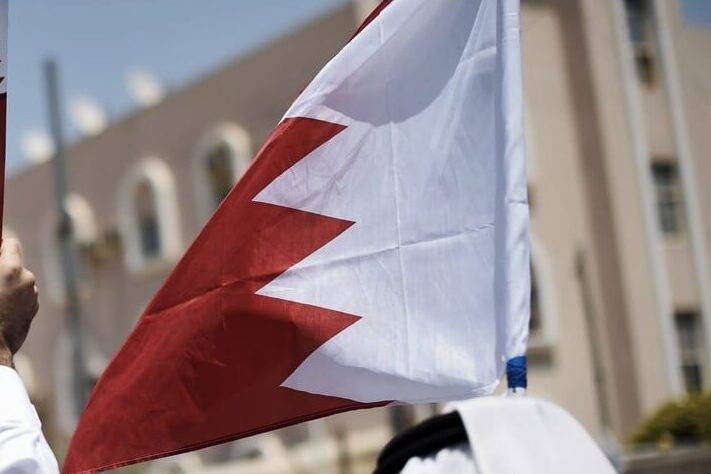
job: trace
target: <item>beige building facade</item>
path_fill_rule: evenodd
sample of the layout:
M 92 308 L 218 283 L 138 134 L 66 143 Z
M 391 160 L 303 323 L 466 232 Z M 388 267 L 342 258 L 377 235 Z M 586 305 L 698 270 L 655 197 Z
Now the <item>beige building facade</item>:
M 667 399 L 711 386 L 711 369 L 707 341 L 711 341 L 711 53 L 711 29 L 688 25 L 677 0 L 523 0 L 523 50 L 529 183 L 532 222 L 533 316 L 530 355 L 530 393 L 554 400 L 573 413 L 597 438 L 625 441 L 638 422 Z M 342 47 L 375 2 L 361 1 L 347 4 L 167 96 L 163 101 L 120 119 L 99 134 L 81 139 L 67 150 L 70 196 L 67 203 L 73 223 L 79 272 L 87 372 L 96 378 L 130 331 L 148 301 L 304 85 Z M 19 363 L 57 451 L 61 454 L 76 422 L 72 386 L 72 339 L 65 324 L 62 276 L 59 260 L 50 162 L 27 167 L 11 177 L 6 186 L 6 232 L 21 239 L 27 263 L 37 274 L 41 291 L 41 312 Z M 245 472 L 329 472 L 350 466 L 354 472 L 369 472 L 374 455 L 391 434 L 403 411 L 380 410 L 340 415 L 175 460 L 187 471 L 228 472 L 237 458 Z M 417 407 L 415 417 L 427 416 L 432 407 Z

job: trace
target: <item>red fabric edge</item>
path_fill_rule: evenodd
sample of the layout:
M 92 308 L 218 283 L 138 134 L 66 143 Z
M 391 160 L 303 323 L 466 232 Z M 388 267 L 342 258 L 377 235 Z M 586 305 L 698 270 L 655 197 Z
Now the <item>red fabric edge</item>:
M 91 474 L 127 466 L 166 457 L 173 456 L 202 449 L 216 445 L 238 440 L 300 423 L 317 419 L 336 414 L 359 409 L 365 409 L 381 407 L 389 405 L 394 402 L 388 401 L 382 401 L 384 402 L 362 403 L 355 402 L 349 405 L 316 413 L 310 415 L 293 418 L 256 429 L 238 434 L 230 435 L 218 438 L 205 442 L 192 444 L 179 449 L 167 451 L 143 457 L 118 462 L 92 469 L 81 471 L 73 471 L 68 474 Z
M 6 143 L 7 117 L 7 93 L 2 93 L 0 96 L 0 230 L 3 224 L 4 208 L 5 182 Z M 6 79 L 4 78 L 0 78 L 0 82 Z M 2 240 L 0 236 L 0 243 Z

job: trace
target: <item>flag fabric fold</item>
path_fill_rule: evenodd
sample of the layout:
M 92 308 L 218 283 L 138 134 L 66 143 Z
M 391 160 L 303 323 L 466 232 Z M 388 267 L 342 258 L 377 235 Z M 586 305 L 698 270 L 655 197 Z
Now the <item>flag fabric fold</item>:
M 524 354 L 528 329 L 529 268 L 528 217 L 521 120 L 522 101 L 517 0 L 397 0 L 384 2 L 340 53 L 328 63 L 294 103 L 255 158 L 252 165 L 219 208 L 146 309 L 140 321 L 95 388 L 70 446 L 63 472 L 92 472 L 209 446 L 334 413 L 395 402 L 412 403 L 466 398 L 490 393 L 500 381 L 508 359 Z

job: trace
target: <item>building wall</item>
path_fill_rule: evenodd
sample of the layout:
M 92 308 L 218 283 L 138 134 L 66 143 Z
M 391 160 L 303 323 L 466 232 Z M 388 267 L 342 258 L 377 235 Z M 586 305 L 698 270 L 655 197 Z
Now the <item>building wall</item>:
M 676 10 L 670 9 L 673 15 L 670 19 L 675 50 L 681 74 L 681 88 L 684 100 L 683 104 L 691 149 L 697 175 L 697 187 L 699 194 L 707 248 L 711 248 L 711 189 L 708 185 L 711 181 L 711 111 L 711 54 L 708 54 L 708 46 L 711 42 L 711 31 L 707 28 L 686 26 Z
M 603 383 L 610 414 L 610 425 L 618 435 L 625 436 L 643 415 L 669 396 L 671 369 L 667 370 L 668 355 L 664 336 L 667 332 L 661 324 L 668 316 L 666 292 L 668 285 L 661 266 L 650 182 L 635 116 L 633 92 L 629 87 L 626 26 L 620 1 L 612 0 L 604 2 L 578 2 L 581 28 L 585 38 L 579 47 L 571 49 L 570 58 L 580 58 L 576 69 L 581 75 L 580 81 L 589 80 L 588 90 L 581 89 L 580 94 L 589 94 L 591 104 L 579 106 L 579 116 L 584 118 L 578 130 L 589 141 L 584 145 L 587 155 L 586 186 L 591 200 L 589 209 L 596 250 L 591 266 L 598 268 L 597 283 L 600 292 L 597 314 L 600 324 L 600 349 L 603 365 L 599 383 Z
M 673 128 L 677 153 L 686 160 L 688 175 L 684 184 L 686 191 L 694 193 L 695 205 L 685 207 L 689 224 L 698 223 L 697 230 L 687 224 L 688 244 L 687 259 L 691 260 L 684 272 L 694 278 L 695 298 L 679 301 L 679 307 L 696 309 L 702 313 L 702 319 L 705 326 L 704 341 L 706 353 L 705 366 L 705 385 L 711 387 L 711 359 L 708 352 L 711 347 L 711 189 L 708 185 L 711 181 L 711 79 L 711 55 L 707 53 L 711 41 L 711 28 L 695 27 L 685 22 L 681 9 L 666 7 L 665 23 L 669 34 L 669 54 L 673 56 L 673 64 L 677 77 L 672 83 L 665 77 L 667 87 L 674 86 L 679 97 L 667 97 L 668 107 L 676 107 L 679 115 Z
M 646 157 L 642 163 L 633 137 L 635 128 L 625 78 L 626 31 L 619 20 L 620 6 L 615 0 L 606 2 L 524 1 L 524 74 L 529 123 L 528 150 L 531 175 L 532 228 L 534 239 L 534 266 L 536 246 L 546 250 L 557 280 L 550 290 L 552 321 L 556 337 L 543 364 L 534 362 L 531 391 L 551 397 L 569 409 L 597 434 L 611 429 L 622 438 L 650 411 L 673 394 L 670 370 L 677 374 L 676 361 L 670 362 L 666 346 L 674 341 L 660 322 L 670 323 L 671 303 L 659 295 L 670 290 L 658 234 L 655 210 Z M 662 275 L 660 281 L 654 280 L 655 273 Z
M 660 235 L 654 190 L 649 169 L 651 156 L 679 153 L 664 85 L 646 91 L 635 84 L 633 59 L 628 41 L 622 0 L 529 0 L 523 2 L 523 51 L 534 271 L 539 292 L 541 328 L 532 334 L 530 348 L 531 393 L 554 400 L 569 410 L 596 436 L 612 431 L 623 440 L 641 417 L 681 390 L 673 312 L 678 306 L 701 307 L 702 294 L 688 237 L 672 242 Z M 86 277 L 82 286 L 82 300 L 92 371 L 97 373 L 120 345 L 174 263 L 207 219 L 201 162 L 204 147 L 219 130 L 240 130 L 253 155 L 302 88 L 344 43 L 374 2 L 365 1 L 345 6 L 170 94 L 163 102 L 122 119 L 102 133 L 74 144 L 69 150 L 69 185 L 75 197 L 87 239 L 96 242 L 82 256 Z M 55 442 L 61 448 L 73 426 L 66 406 L 71 403 L 69 350 L 52 241 L 54 207 L 49 163 L 30 167 L 11 178 L 7 185 L 6 224 L 22 241 L 28 266 L 37 272 L 41 294 L 41 312 L 23 351 L 34 369 L 33 397 L 37 400 Z M 675 1 L 669 19 L 682 75 L 684 106 L 702 206 L 706 244 L 711 244 L 711 191 L 704 184 L 711 177 L 710 108 L 711 61 L 704 53 L 711 44 L 711 34 L 683 27 Z M 154 169 L 176 208 L 172 220 L 179 250 L 160 263 L 137 269 L 127 266 L 121 191 L 135 171 Z M 354 432 L 390 426 L 386 409 L 345 414 L 282 431 L 279 436 L 287 445 L 341 431 Z M 237 447 L 213 448 L 203 456 L 211 460 L 229 459 Z M 269 435 L 242 445 L 259 446 Z
M 536 341 L 536 335 L 532 337 L 531 345 L 543 345 L 531 354 L 531 393 L 560 401 L 588 427 L 599 428 L 588 336 L 584 314 L 584 303 L 576 273 L 575 262 L 577 253 L 588 244 L 588 224 L 585 218 L 584 178 L 580 169 L 581 146 L 576 129 L 574 98 L 564 43 L 564 19 L 552 2 L 537 2 L 525 6 L 522 24 L 525 95 L 527 111 L 527 145 L 532 227 L 534 274 L 541 291 L 544 341 Z

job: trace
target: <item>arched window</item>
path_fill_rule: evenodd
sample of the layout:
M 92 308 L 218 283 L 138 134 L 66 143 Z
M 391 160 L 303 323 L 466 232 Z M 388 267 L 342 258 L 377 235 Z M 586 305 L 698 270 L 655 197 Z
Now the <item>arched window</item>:
M 224 142 L 219 142 L 211 151 L 208 155 L 206 161 L 206 167 L 205 171 L 210 184 L 212 199 L 212 203 L 215 208 L 222 202 L 229 192 L 234 184 L 236 174 L 234 169 L 233 156 L 233 152 L 229 145 Z
M 195 159 L 199 198 L 200 211 L 204 218 L 209 217 L 229 193 L 236 182 L 248 168 L 252 153 L 251 141 L 243 128 L 233 124 L 223 124 L 205 135 L 196 148 Z
M 126 176 L 119 187 L 118 219 L 124 247 L 124 257 L 126 265 L 131 271 L 139 272 L 163 269 L 173 263 L 179 256 L 181 249 L 181 238 L 175 181 L 169 167 L 162 161 L 156 158 L 151 158 L 138 163 Z
M 139 233 L 141 255 L 146 259 L 153 259 L 160 255 L 161 249 L 161 243 L 156 200 L 155 193 L 151 184 L 147 179 L 143 179 L 137 186 L 135 192 L 135 211 Z

